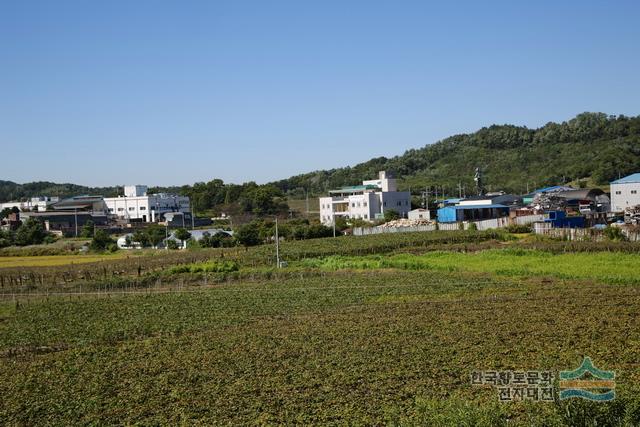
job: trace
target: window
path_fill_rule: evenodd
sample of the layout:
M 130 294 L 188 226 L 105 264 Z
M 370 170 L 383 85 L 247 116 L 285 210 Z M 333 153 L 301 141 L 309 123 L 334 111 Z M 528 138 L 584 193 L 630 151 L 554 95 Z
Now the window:
M 150 208 L 151 210 L 155 210 L 155 206 L 151 206 Z
M 115 210 L 113 208 L 109 208 L 108 210 L 109 212 L 113 212 Z
M 367 202 L 365 202 L 367 201 L 363 202 L 363 206 L 366 207 L 367 207 Z
M 354 207 L 355 207 L 355 202 L 352 202 L 351 206 Z
M 368 219 L 368 214 L 365 214 L 364 217 L 364 219 Z
M 117 210 L 120 212 L 124 210 L 123 208 L 118 208 Z
M 637 194 L 637 190 L 631 190 L 631 194 Z
M 134 211 L 135 209 L 135 207 L 129 207 L 128 210 L 130 211 Z
M 358 207 L 361 207 L 361 203 L 359 201 L 357 204 Z
M 141 212 L 142 211 L 146 210 L 146 207 L 142 206 L 143 207 L 140 207 Z
M 401 206 L 402 204 L 401 200 L 400 202 L 399 200 L 397 203 L 397 206 Z
M 620 195 L 621 193 L 621 191 L 616 191 L 615 193 L 616 195 Z
M 387 202 L 385 201 L 383 202 L 383 206 L 387 207 L 385 206 L 387 206 Z

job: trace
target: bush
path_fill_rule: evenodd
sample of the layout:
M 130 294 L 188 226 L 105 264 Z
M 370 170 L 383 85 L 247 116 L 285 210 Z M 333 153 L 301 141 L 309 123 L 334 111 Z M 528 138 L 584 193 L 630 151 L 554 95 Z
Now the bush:
M 400 214 L 395 210 L 391 209 L 388 209 L 384 211 L 384 216 L 385 222 L 387 222 L 398 219 L 400 218 Z
M 627 239 L 623 232 L 621 228 L 617 227 L 607 226 L 604 230 L 604 234 L 607 239 L 613 241 L 626 241 Z
M 206 262 L 199 262 L 191 264 L 181 265 L 171 267 L 168 271 L 169 274 L 191 273 L 212 272 L 231 272 L 238 271 L 239 267 L 237 263 L 232 261 L 210 261 Z
M 103 251 L 108 248 L 111 251 L 117 250 L 117 246 L 115 242 L 109 235 L 105 230 L 99 229 L 95 231 L 95 234 L 90 244 L 90 248 L 95 251 Z
M 503 229 L 509 233 L 519 234 L 517 233 L 531 233 L 533 230 L 531 224 L 522 225 L 516 224 L 511 224 Z
M 246 247 L 259 245 L 262 241 L 260 237 L 260 226 L 258 222 L 255 221 L 239 227 L 236 232 L 234 236 L 238 243 Z
M 180 246 L 177 241 L 173 240 L 174 239 L 171 239 L 167 240 L 167 248 L 171 250 L 176 250 L 180 248 Z
M 29 218 L 16 230 L 14 237 L 14 244 L 21 246 L 41 244 L 44 243 L 49 233 L 44 228 L 42 223 L 34 218 Z

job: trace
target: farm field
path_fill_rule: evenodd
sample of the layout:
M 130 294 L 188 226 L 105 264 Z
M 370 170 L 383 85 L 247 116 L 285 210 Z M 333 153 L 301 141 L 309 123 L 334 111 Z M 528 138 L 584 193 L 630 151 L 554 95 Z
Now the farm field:
M 122 251 L 111 254 L 94 254 L 72 255 L 16 256 L 0 257 L 0 269 L 5 268 L 36 267 L 60 266 L 74 264 L 93 263 L 103 261 L 122 259 L 133 254 Z
M 498 275 L 523 277 L 550 276 L 562 279 L 581 279 L 624 284 L 640 284 L 640 276 L 638 268 L 640 257 L 636 254 L 604 252 L 590 253 L 568 253 L 554 254 L 546 251 L 527 249 L 491 249 L 469 253 L 442 251 L 434 251 L 419 255 L 411 254 L 400 254 L 388 256 L 379 255 L 356 257 L 333 256 L 320 259 L 308 259 L 300 264 L 309 267 L 316 267 L 329 270 L 346 269 L 378 269 L 393 268 L 411 270 L 461 271 L 494 273 Z
M 238 262 L 239 271 L 224 274 L 221 280 L 207 282 L 190 272 L 165 278 L 176 282 L 191 276 L 200 278 L 185 286 L 139 287 L 128 291 L 7 299 L 0 303 L 0 419 L 1 425 L 69 424 L 225 424 L 524 425 L 638 425 L 640 421 L 640 331 L 638 324 L 640 293 L 631 268 L 640 258 L 634 245 L 613 245 L 615 254 L 594 246 L 547 242 L 524 245 L 493 234 L 453 232 L 353 239 L 326 239 L 282 245 L 291 267 L 276 273 L 268 268 L 270 246 L 225 252 L 224 260 Z M 495 388 L 471 385 L 471 373 L 476 370 L 574 370 L 585 356 L 590 356 L 597 367 L 616 372 L 616 400 L 604 404 L 575 399 L 547 402 L 499 402 Z M 143 258 L 146 263 L 165 261 L 167 268 L 220 257 L 218 250 Z M 610 281 L 619 255 L 620 275 Z

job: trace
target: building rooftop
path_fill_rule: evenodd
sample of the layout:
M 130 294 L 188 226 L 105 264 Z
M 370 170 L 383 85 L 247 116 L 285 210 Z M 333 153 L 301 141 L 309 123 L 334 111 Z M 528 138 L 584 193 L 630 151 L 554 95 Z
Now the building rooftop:
M 334 190 L 330 190 L 329 193 L 337 193 L 352 192 L 368 190 L 379 190 L 380 188 L 379 186 L 370 184 L 368 185 L 347 186 L 339 189 Z
M 448 206 L 440 209 L 444 209 L 466 210 L 474 209 L 479 209 L 500 208 L 509 208 L 508 206 L 500 204 L 485 204 L 483 205 L 466 205 Z
M 80 209 L 92 207 L 93 203 L 100 202 L 103 200 L 102 196 L 94 196 L 85 195 L 81 196 L 75 196 L 70 198 L 64 199 L 51 205 L 54 210 L 59 210 Z
M 640 183 L 640 173 L 635 173 L 630 175 L 611 182 L 611 184 L 617 184 L 636 183 Z

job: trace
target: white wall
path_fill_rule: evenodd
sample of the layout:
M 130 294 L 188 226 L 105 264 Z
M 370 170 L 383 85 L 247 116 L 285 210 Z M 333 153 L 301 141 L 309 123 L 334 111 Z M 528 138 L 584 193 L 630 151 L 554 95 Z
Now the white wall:
M 147 222 L 155 221 L 159 220 L 158 215 L 170 212 L 190 212 L 189 198 L 184 196 L 164 195 L 155 195 L 139 197 L 128 197 L 106 198 L 104 200 L 107 206 L 109 215 L 115 215 L 119 218 L 126 219 L 141 219 Z
M 610 184 L 611 198 L 611 211 L 616 212 L 623 212 L 626 207 L 631 207 L 636 205 L 640 205 L 640 183 L 619 183 L 619 184 Z

